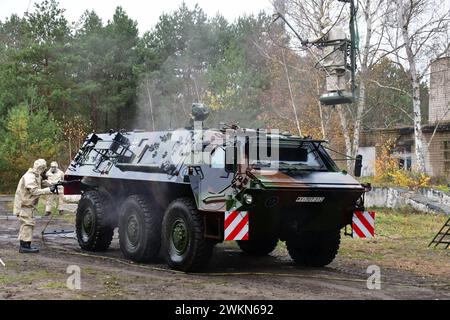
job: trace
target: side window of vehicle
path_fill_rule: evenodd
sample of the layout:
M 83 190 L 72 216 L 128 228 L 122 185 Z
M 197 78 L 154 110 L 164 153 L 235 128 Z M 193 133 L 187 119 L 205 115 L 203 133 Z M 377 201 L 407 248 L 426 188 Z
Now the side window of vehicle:
M 218 147 L 212 152 L 211 157 L 211 168 L 218 169 L 224 169 L 225 167 L 225 151 L 222 147 Z

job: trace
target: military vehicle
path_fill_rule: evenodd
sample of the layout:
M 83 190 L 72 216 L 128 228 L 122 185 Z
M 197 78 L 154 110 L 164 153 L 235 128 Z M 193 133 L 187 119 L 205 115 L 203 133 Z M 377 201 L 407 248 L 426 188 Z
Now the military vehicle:
M 163 256 L 171 268 L 188 272 L 202 270 L 210 259 L 214 246 L 222 241 L 236 241 L 244 252 L 251 255 L 266 255 L 272 252 L 280 241 L 286 241 L 288 252 L 297 264 L 319 267 L 331 263 L 338 252 L 342 228 L 351 225 L 354 211 L 364 211 L 364 195 L 367 189 L 345 171 L 341 172 L 326 150 L 324 141 L 278 133 L 274 131 L 244 129 L 234 125 L 216 129 L 200 129 L 193 126 L 179 130 L 160 132 L 113 132 L 89 135 L 66 172 L 65 194 L 82 194 L 76 217 L 76 232 L 80 248 L 89 251 L 105 251 L 110 246 L 114 231 L 118 227 L 120 248 L 126 258 L 138 262 L 148 262 Z M 204 121 L 208 113 L 198 105 L 194 107 L 195 120 Z M 355 174 L 359 176 L 361 169 L 361 158 L 357 158 Z

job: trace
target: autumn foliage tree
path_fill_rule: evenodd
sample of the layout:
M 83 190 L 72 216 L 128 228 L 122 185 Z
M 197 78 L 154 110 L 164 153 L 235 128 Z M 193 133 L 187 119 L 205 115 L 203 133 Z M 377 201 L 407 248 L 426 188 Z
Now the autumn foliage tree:
M 92 127 L 92 123 L 89 121 L 78 115 L 70 118 L 64 117 L 57 124 L 59 129 L 63 134 L 64 140 L 63 144 L 67 147 L 67 163 L 70 163 L 74 156 L 78 151 L 85 140 L 88 134 Z
M 1 176 L 0 191 L 11 190 L 16 186 L 18 179 L 22 175 L 31 167 L 36 159 L 43 158 L 48 161 L 57 160 L 61 149 L 61 132 L 56 122 L 45 109 L 30 114 L 29 108 L 25 105 L 20 105 L 10 110 L 5 121 L 5 128 L 0 146 L 0 168 Z

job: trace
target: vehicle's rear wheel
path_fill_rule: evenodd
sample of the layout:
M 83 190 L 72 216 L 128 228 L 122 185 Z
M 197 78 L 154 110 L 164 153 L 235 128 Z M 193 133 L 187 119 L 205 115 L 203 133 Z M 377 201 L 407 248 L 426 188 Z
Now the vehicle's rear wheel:
M 181 198 L 171 203 L 166 211 L 164 217 L 162 230 L 163 254 L 169 266 L 174 269 L 189 272 L 193 272 L 200 271 L 209 262 L 215 242 L 204 238 L 204 227 L 203 218 L 197 209 L 194 201 L 189 198 Z
M 90 191 L 84 193 L 78 205 L 76 220 L 76 232 L 79 245 L 83 250 L 95 252 L 107 250 L 109 247 L 113 238 L 114 226 L 112 222 L 116 213 L 111 200 L 110 196 L 106 193 L 99 191 Z
M 296 264 L 314 267 L 322 267 L 331 263 L 335 258 L 338 252 L 340 244 L 340 230 L 334 231 L 320 232 L 306 232 L 295 239 L 291 239 L 286 242 L 288 251 L 291 257 L 295 262 Z
M 278 241 L 278 237 L 269 237 L 265 238 L 261 238 L 251 239 L 247 241 L 237 241 L 239 246 L 242 251 L 249 255 L 256 256 L 265 256 L 269 254 L 276 248 Z
M 119 225 L 119 240 L 121 250 L 125 257 L 136 262 L 146 262 L 157 259 L 161 244 L 161 230 L 162 214 L 158 208 L 152 205 L 144 195 L 133 195 L 125 200 L 120 210 Z

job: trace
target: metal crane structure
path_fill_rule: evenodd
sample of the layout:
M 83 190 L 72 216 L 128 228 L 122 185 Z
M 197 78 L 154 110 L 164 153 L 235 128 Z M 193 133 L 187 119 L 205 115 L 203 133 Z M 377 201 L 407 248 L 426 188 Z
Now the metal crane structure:
M 323 57 L 318 58 L 318 66 L 325 71 L 327 79 L 326 89 L 319 99 L 322 104 L 331 106 L 343 104 L 350 104 L 356 102 L 356 76 L 358 48 L 358 36 L 356 20 L 357 10 L 354 0 L 336 0 L 339 2 L 350 5 L 350 15 L 349 28 L 350 40 L 345 36 L 345 32 L 340 30 L 336 27 L 337 21 L 331 25 L 324 27 L 323 35 L 316 40 L 312 41 L 303 39 L 282 13 L 277 13 L 275 21 L 281 19 L 307 49 L 316 57 L 309 46 L 315 46 L 323 49 L 324 53 Z M 350 76 L 350 81 L 347 80 Z

